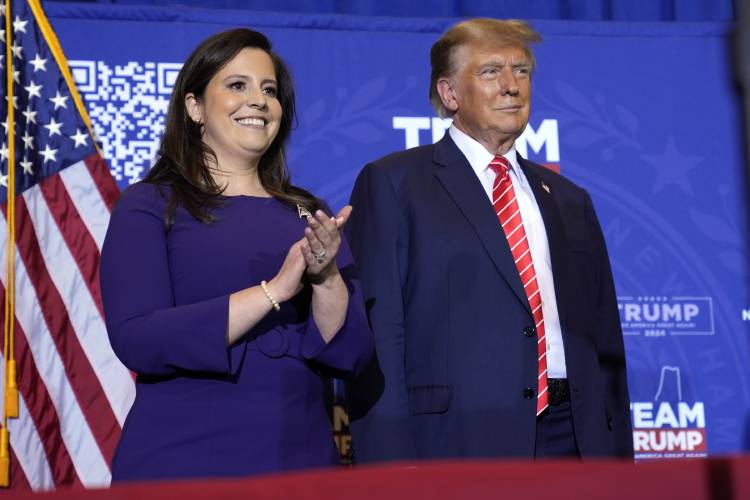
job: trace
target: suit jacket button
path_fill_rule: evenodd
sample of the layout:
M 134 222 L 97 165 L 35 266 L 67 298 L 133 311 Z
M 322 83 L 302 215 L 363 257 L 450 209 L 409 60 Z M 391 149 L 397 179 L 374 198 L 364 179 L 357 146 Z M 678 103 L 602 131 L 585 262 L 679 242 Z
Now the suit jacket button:
M 524 336 L 529 337 L 535 336 L 536 334 L 535 328 L 530 326 L 524 328 L 523 331 Z
M 524 399 L 529 400 L 533 398 L 534 396 L 534 392 L 533 388 L 529 387 L 528 387 L 523 390 L 523 395 Z

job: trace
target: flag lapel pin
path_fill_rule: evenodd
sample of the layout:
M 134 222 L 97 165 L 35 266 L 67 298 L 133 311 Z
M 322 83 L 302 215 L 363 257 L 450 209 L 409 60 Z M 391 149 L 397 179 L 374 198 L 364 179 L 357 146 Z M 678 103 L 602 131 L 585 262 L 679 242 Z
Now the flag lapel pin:
M 301 205 L 297 204 L 297 206 L 298 214 L 299 218 L 303 218 L 308 219 L 312 218 L 312 215 L 308 209 Z

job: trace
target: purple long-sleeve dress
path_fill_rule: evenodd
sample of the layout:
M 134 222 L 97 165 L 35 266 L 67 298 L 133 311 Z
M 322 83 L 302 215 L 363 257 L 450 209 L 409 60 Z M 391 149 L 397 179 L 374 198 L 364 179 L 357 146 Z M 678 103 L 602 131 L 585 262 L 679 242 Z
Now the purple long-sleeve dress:
M 372 340 L 366 319 L 360 286 L 354 275 L 353 260 L 345 241 L 337 262 L 351 294 L 344 326 L 329 344 L 325 344 L 310 312 L 310 287 L 266 317 L 230 348 L 226 344 L 229 294 L 272 278 L 279 270 L 291 245 L 302 237 L 306 221 L 276 199 L 245 196 L 226 197 L 214 213 L 218 220 L 211 224 L 201 223 L 179 207 L 172 230 L 165 231 L 166 189 L 142 182 L 124 192 L 112 215 L 101 256 L 101 285 L 108 332 L 115 353 L 126 366 L 137 373 L 135 402 L 127 418 L 113 461 L 113 481 L 216 476 L 236 476 L 301 468 L 327 466 L 337 463 L 337 454 L 324 401 L 326 376 L 345 376 L 359 370 L 372 354 Z

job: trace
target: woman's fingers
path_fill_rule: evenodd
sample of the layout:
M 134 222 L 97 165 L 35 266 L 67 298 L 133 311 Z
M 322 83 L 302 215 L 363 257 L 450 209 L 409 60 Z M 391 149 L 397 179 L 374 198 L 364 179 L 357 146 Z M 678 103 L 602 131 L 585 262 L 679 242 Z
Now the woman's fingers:
M 302 248 L 305 244 L 306 239 L 302 238 L 293 244 L 293 245 L 290 249 L 290 253 L 292 257 L 292 262 L 295 269 L 298 270 L 301 268 L 300 275 L 303 270 L 305 266 L 304 255 L 302 251 Z M 299 256 L 302 255 L 302 258 Z
M 350 216 L 353 209 L 352 205 L 346 205 L 339 211 L 335 218 L 336 226 L 338 230 L 341 230 L 347 222 Z
M 314 255 L 324 255 L 326 252 L 326 246 L 319 239 L 314 231 L 309 227 L 304 230 L 305 239 L 310 252 Z
M 309 227 L 312 228 L 316 235 L 323 245 L 327 246 L 338 237 L 338 232 L 335 221 L 329 219 L 322 210 L 317 210 L 314 217 L 308 219 Z
M 304 261 L 309 269 L 312 266 L 316 265 L 316 258 L 313 253 L 308 242 L 302 245 L 301 250 Z
M 304 238 L 295 243 L 291 246 L 283 263 L 277 274 L 269 283 L 275 291 L 275 297 L 282 301 L 287 300 L 297 294 L 302 287 L 301 280 L 306 268 L 306 262 L 302 248 L 307 243 Z
M 317 210 L 308 220 L 308 227 L 304 229 L 305 242 L 302 248 L 302 253 L 307 269 L 308 276 L 322 276 L 334 263 L 341 244 L 341 236 L 339 230 L 348 220 L 352 210 L 351 206 L 346 206 L 334 217 L 329 217 L 321 210 Z

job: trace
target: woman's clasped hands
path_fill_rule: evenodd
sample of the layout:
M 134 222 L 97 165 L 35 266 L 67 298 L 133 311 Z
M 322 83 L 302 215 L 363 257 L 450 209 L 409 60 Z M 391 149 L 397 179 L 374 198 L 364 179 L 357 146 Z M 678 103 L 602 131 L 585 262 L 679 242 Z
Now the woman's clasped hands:
M 312 215 L 307 218 L 308 224 L 304 231 L 304 237 L 290 247 L 285 260 L 276 276 L 268 282 L 268 286 L 272 291 L 274 297 L 280 302 L 288 301 L 303 289 L 305 276 L 312 285 L 324 285 L 328 282 L 339 278 L 339 270 L 336 264 L 336 258 L 341 245 L 341 231 L 349 218 L 352 210 L 352 206 L 348 205 L 341 209 L 335 217 L 328 217 L 322 210 L 318 210 Z

